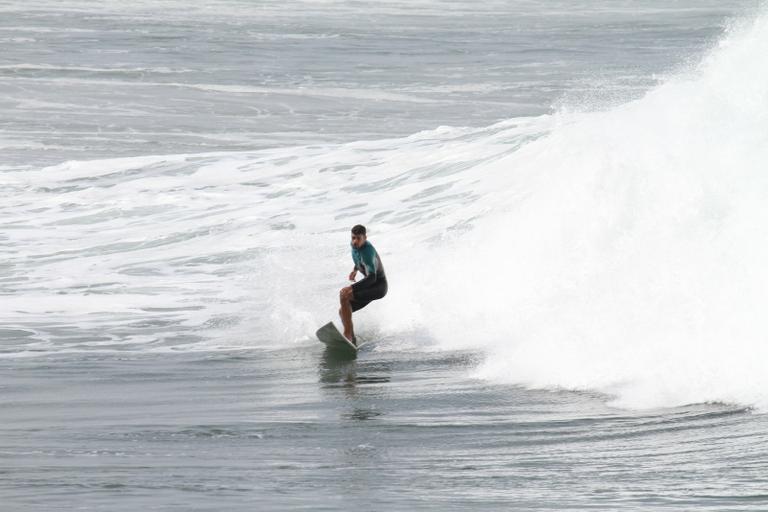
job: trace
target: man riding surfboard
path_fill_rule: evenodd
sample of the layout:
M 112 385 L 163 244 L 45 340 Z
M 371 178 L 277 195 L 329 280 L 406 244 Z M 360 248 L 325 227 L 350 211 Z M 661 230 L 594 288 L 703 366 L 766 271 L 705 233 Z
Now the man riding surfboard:
M 339 312 L 344 330 L 343 336 L 357 345 L 352 320 L 352 312 L 361 309 L 374 300 L 380 299 L 386 295 L 388 287 L 387 280 L 381 260 L 375 248 L 367 239 L 365 226 L 355 225 L 351 231 L 351 250 L 354 267 L 349 276 L 349 281 L 354 281 L 358 270 L 365 276 L 362 280 L 340 290 L 340 308 Z

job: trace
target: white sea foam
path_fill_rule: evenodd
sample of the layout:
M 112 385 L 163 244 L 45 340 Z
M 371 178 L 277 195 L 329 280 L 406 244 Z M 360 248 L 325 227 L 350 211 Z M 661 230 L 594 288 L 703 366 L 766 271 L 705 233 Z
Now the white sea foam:
M 768 358 L 768 319 L 763 312 L 768 296 L 768 238 L 763 225 L 768 219 L 768 174 L 768 59 L 768 18 L 763 17 L 730 33 L 695 70 L 680 74 L 638 100 L 606 112 L 561 117 L 551 133 L 485 169 L 500 193 L 493 195 L 492 211 L 455 245 L 415 256 L 415 271 L 407 274 L 408 293 L 418 297 L 418 316 L 410 315 L 411 308 L 397 308 L 398 286 L 387 303 L 389 321 L 410 317 L 427 325 L 443 347 L 481 347 L 488 357 L 477 373 L 478 377 L 535 386 L 596 389 L 616 395 L 616 403 L 637 408 L 714 400 L 768 406 L 768 378 L 763 368 Z
M 173 69 L 165 67 L 152 67 L 150 68 L 136 67 L 127 68 L 123 67 L 103 67 L 81 66 L 58 66 L 47 64 L 18 63 L 20 64 L 14 64 L 0 65 L 0 70 L 14 72 L 23 71 L 70 72 L 118 73 L 134 74 L 139 73 L 171 74 L 186 73 L 192 72 L 192 70 L 184 69 Z

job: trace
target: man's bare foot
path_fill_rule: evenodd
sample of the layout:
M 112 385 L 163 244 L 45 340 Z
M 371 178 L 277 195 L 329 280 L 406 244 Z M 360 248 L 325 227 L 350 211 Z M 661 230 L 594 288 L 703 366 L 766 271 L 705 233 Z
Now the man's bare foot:
M 352 344 L 356 346 L 356 337 L 345 332 L 344 334 L 345 338 L 351 342 Z

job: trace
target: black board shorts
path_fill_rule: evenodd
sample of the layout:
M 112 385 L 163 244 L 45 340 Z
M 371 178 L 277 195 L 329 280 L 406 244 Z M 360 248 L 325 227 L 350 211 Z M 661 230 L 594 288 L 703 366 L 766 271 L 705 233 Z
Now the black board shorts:
M 351 305 L 352 311 L 356 311 L 364 307 L 374 300 L 380 299 L 386 295 L 388 289 L 388 285 L 386 279 L 379 279 L 372 286 L 353 291 L 353 298 L 350 303 Z

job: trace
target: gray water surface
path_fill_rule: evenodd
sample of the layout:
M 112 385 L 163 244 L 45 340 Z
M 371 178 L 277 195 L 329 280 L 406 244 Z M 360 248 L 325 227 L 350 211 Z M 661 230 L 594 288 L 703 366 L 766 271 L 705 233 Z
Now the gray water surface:
M 388 352 L 381 356 L 369 344 L 355 361 L 332 356 L 319 343 L 270 352 L 250 351 L 172 355 L 163 357 L 74 355 L 1 362 L 3 392 L 0 489 L 5 510 L 435 510 L 682 510 L 759 510 L 765 507 L 766 418 L 743 408 L 715 404 L 636 412 L 607 407 L 602 396 L 589 393 L 526 390 L 518 387 L 488 385 L 464 376 L 476 359 L 469 353 L 412 354 Z
M 663 76 L 697 58 L 716 42 L 731 18 L 755 12 L 758 1 L 535 1 L 436 1 L 402 2 L 222 1 L 199 4 L 171 0 L 131 2 L 2 2 L 0 11 L 0 164 L 23 165 L 120 156 L 252 149 L 326 141 L 349 141 L 406 135 L 442 125 L 485 126 L 502 119 L 547 113 L 565 99 L 568 105 L 612 103 L 640 95 Z

